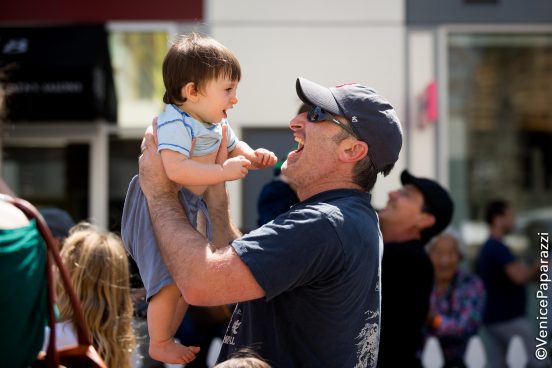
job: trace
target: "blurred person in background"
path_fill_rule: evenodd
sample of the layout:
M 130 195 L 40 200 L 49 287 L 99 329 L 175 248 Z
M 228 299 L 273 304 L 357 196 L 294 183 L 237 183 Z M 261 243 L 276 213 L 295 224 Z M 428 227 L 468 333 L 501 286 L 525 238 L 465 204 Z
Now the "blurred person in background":
M 427 250 L 433 265 L 435 282 L 430 301 L 430 315 L 428 323 L 428 335 L 437 337 L 443 353 L 445 363 L 444 368 L 465 367 L 464 360 L 465 351 L 470 337 L 476 334 L 481 325 L 485 296 L 485 292 L 482 281 L 476 276 L 464 271 L 459 268 L 463 255 L 461 249 L 461 240 L 455 230 L 449 229 L 432 239 L 428 245 Z
M 49 207 L 45 207 L 43 208 L 39 208 L 39 212 L 43 217 L 52 233 L 53 237 L 57 242 L 58 248 L 60 248 L 64 240 L 69 234 L 70 229 L 76 224 L 69 213 L 64 210 L 59 208 Z
M 65 241 L 61 251 L 61 257 L 66 267 L 74 286 L 77 297 L 81 304 L 86 323 L 92 335 L 92 344 L 109 367 L 131 368 L 131 354 L 135 346 L 135 339 L 132 328 L 132 320 L 133 308 L 130 294 L 129 279 L 129 267 L 126 253 L 120 238 L 113 233 L 103 231 L 90 224 L 82 222 L 71 229 L 70 235 Z M 59 321 L 56 325 L 56 333 L 58 347 L 77 344 L 76 330 L 74 330 L 73 311 L 69 298 L 62 285 L 58 284 L 57 295 L 58 293 Z
M 217 364 L 214 368 L 271 368 L 270 364 L 263 360 L 254 350 L 247 348 L 243 348 L 233 354 L 231 358 L 221 363 Z
M 433 287 L 433 268 L 430 260 L 424 249 L 425 244 L 449 225 L 453 211 L 453 203 L 447 191 L 434 180 L 416 177 L 404 170 L 401 175 L 402 188 L 390 192 L 387 206 L 378 212 L 384 244 L 381 281 L 382 285 L 381 324 L 380 350 L 378 360 L 378 367 L 421 367 L 420 355 L 423 343 L 423 329 L 426 324 L 429 312 L 430 295 Z
M 536 333 L 530 321 L 525 317 L 526 307 L 526 295 L 525 285 L 531 281 L 536 279 L 539 268 L 539 263 L 529 265 L 522 260 L 515 257 L 504 241 L 505 236 L 514 230 L 514 213 L 509 203 L 502 199 L 492 200 L 487 206 L 485 213 L 485 220 L 489 226 L 490 236 L 481 249 L 477 262 L 477 271 L 484 283 L 487 294 L 487 299 L 483 319 L 488 360 L 491 367 L 505 367 L 507 350 L 511 339 L 514 335 L 520 336 L 523 340 L 526 352 L 529 358 L 529 367 L 535 367 L 544 366 L 534 356 Z
M 258 213 L 259 217 L 257 223 L 259 227 L 273 220 L 279 215 L 288 211 L 290 207 L 299 202 L 299 200 L 293 188 L 289 185 L 288 180 L 285 175 L 281 172 L 281 167 L 284 162 L 278 162 L 275 166 L 273 179 L 268 183 L 264 185 L 259 196 L 257 204 Z

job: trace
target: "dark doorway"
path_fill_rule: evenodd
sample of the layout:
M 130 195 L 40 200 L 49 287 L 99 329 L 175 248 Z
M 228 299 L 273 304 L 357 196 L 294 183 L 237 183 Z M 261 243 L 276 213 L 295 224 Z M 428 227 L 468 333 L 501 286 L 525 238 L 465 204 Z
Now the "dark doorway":
M 274 152 L 280 161 L 284 161 L 291 150 L 295 149 L 295 144 L 291 131 L 287 128 L 245 128 L 243 131 L 243 140 L 249 144 L 252 148 L 265 148 Z M 250 231 L 257 228 L 257 200 L 263 185 L 269 182 L 273 176 L 273 170 L 269 169 L 250 171 L 243 183 L 242 201 L 243 203 L 242 218 L 243 230 Z

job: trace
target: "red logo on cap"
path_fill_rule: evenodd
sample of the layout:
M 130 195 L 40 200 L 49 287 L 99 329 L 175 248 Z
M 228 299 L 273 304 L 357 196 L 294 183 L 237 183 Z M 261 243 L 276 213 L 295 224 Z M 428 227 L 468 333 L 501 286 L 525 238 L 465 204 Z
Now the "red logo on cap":
M 351 83 L 340 84 L 342 85 L 338 85 L 334 88 L 339 88 L 350 85 L 356 84 L 356 82 L 349 82 Z

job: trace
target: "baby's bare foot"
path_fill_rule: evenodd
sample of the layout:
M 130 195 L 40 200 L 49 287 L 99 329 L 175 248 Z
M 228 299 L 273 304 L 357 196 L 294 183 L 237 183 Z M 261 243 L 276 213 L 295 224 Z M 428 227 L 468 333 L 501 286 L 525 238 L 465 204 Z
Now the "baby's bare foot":
M 163 341 L 154 341 L 150 340 L 149 351 L 150 357 L 156 360 L 167 363 L 174 364 L 185 364 L 190 362 L 195 359 L 195 355 L 200 351 L 199 347 L 192 346 L 188 347 L 178 343 L 171 338 L 171 339 Z

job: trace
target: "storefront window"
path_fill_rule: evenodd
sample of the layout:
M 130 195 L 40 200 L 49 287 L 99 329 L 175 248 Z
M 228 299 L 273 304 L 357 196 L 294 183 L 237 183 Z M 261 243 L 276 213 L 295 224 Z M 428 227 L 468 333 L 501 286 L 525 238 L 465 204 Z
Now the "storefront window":
M 162 100 L 164 89 L 161 70 L 163 60 L 168 47 L 168 32 L 160 31 L 147 31 L 142 32 L 136 31 L 111 31 L 109 41 L 118 102 L 118 123 L 120 127 L 144 127 L 152 121 L 150 120 L 161 111 L 163 104 Z
M 88 211 L 89 171 L 88 173 L 89 149 L 89 144 L 69 144 L 58 147 L 10 146 L 4 147 L 3 158 L 2 176 L 6 183 L 18 196 L 27 200 L 37 207 L 55 207 L 65 209 L 76 221 L 88 219 Z
M 525 225 L 524 232 L 530 224 L 538 223 L 546 227 L 552 227 L 552 34 L 449 34 L 448 49 L 449 140 L 450 154 L 449 162 L 450 186 L 456 205 L 455 222 L 482 220 L 483 211 L 488 201 L 499 197 L 510 201 L 518 216 L 518 223 Z

